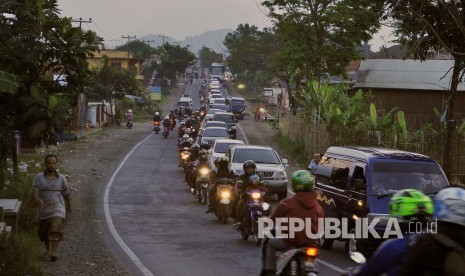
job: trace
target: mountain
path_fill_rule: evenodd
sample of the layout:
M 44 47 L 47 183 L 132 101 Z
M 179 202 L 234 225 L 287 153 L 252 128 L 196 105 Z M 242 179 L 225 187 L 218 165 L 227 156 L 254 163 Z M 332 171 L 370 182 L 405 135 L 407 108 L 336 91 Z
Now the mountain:
M 167 42 L 171 44 L 178 44 L 184 47 L 190 45 L 190 49 L 193 53 L 197 54 L 200 49 L 204 46 L 210 48 L 219 53 L 223 53 L 227 49 L 223 44 L 225 37 L 229 32 L 235 31 L 231 29 L 220 29 L 206 32 L 198 35 L 186 37 L 184 40 L 180 41 L 170 37 L 164 37 L 164 42 Z M 161 34 L 150 34 L 140 38 L 140 40 L 154 40 L 154 42 L 150 42 L 151 46 L 155 47 L 163 43 L 163 38 Z

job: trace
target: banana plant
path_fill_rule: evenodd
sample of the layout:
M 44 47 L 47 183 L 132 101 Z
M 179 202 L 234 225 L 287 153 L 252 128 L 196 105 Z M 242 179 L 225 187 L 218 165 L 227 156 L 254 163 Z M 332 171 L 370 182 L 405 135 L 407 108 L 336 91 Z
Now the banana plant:
M 17 90 L 18 86 L 16 81 L 16 77 L 13 75 L 3 71 L 0 71 L 0 91 L 1 93 L 14 94 Z

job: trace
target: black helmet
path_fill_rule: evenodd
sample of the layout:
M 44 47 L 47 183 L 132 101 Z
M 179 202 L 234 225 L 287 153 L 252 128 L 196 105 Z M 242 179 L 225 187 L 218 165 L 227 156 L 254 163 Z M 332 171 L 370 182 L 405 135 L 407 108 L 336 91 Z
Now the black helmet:
M 192 151 L 195 152 L 199 152 L 200 150 L 200 145 L 196 143 L 196 145 L 195 143 L 192 147 Z
M 199 152 L 199 156 L 200 160 L 206 160 L 208 156 L 208 152 L 204 149 L 203 149 Z
M 252 160 L 248 160 L 244 162 L 243 167 L 244 174 L 246 174 L 246 169 L 249 167 L 253 167 L 255 173 L 256 169 L 256 163 Z

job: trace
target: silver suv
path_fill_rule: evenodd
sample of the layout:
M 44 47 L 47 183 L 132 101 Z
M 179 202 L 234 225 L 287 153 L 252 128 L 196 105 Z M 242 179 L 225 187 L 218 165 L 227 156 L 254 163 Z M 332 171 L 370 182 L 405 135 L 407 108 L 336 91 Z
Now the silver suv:
M 226 153 L 226 155 L 229 159 L 229 170 L 237 176 L 243 175 L 243 163 L 248 160 L 253 160 L 257 166 L 257 173 L 261 179 L 265 181 L 265 184 L 268 194 L 278 194 L 278 200 L 281 200 L 287 197 L 287 191 L 288 181 L 285 169 L 288 165 L 287 159 L 281 159 L 275 150 L 271 147 L 254 145 L 232 145 Z

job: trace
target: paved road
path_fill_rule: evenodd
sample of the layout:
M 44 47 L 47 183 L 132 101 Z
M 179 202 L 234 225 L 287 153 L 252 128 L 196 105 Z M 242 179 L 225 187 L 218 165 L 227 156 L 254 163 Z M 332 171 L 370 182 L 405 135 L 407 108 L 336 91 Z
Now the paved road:
M 232 227 L 232 221 L 227 225 L 220 224 L 212 214 L 205 214 L 206 207 L 197 203 L 183 180 L 183 171 L 177 167 L 176 134 L 171 132 L 167 140 L 159 134 L 148 133 L 147 137 L 132 149 L 121 162 L 118 168 L 109 178 L 108 185 L 103 196 L 107 226 L 112 238 L 110 242 L 121 261 L 125 263 L 133 275 L 259 275 L 261 267 L 259 248 L 250 241 L 243 241 L 240 235 Z M 337 275 L 339 269 L 353 265 L 344 253 L 342 243 L 336 243 L 332 251 L 322 251 L 322 260 L 321 271 L 322 275 Z M 186 90 L 195 99 L 194 106 L 198 105 L 198 92 L 201 81 L 196 79 Z M 244 138 L 242 133 L 238 133 L 238 139 Z

